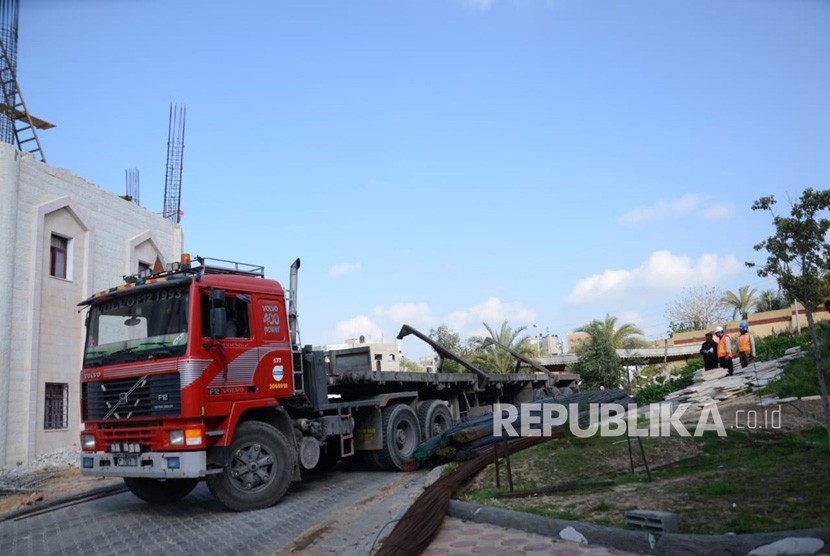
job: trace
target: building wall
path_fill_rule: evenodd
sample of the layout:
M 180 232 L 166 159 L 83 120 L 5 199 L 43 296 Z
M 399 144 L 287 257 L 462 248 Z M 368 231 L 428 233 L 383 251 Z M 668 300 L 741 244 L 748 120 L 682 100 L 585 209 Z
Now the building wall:
M 61 448 L 70 449 L 78 443 L 80 413 L 79 406 L 79 378 L 83 349 L 85 311 L 79 312 L 78 303 L 95 292 L 121 283 L 123 275 L 137 272 L 139 261 L 152 264 L 157 256 L 163 264 L 178 258 L 182 250 L 182 232 L 179 226 L 63 170 L 49 166 L 15 150 L 11 145 L 0 143 L 0 319 L 6 324 L 7 334 L 0 335 L 0 466 L 27 463 L 38 456 Z M 45 430 L 45 396 L 47 383 L 66 388 L 66 421 L 62 427 Z M 66 278 L 52 276 L 50 271 L 52 234 L 68 239 Z
M 586 340 L 590 337 L 588 333 L 582 332 L 577 332 L 566 335 L 566 339 L 569 353 L 573 353 L 578 345 L 582 342 Z
M 372 370 L 385 372 L 390 371 L 395 372 L 403 370 L 401 367 L 401 350 L 400 339 L 394 344 L 387 344 L 373 343 L 362 336 L 359 338 L 347 338 L 343 344 L 333 344 L 313 347 L 315 350 L 334 351 L 363 346 L 368 346 L 372 363 Z
M 785 309 L 750 314 L 747 321 L 749 331 L 759 338 L 765 337 L 773 334 L 785 332 L 795 333 L 800 328 L 805 331 L 808 325 L 803 306 L 799 303 Z M 711 332 L 714 326 L 710 330 L 690 331 L 675 334 L 670 341 L 672 345 L 699 344 L 703 342 L 707 331 Z M 725 333 L 736 337 L 739 333 L 739 326 L 741 319 L 718 324 L 724 327 Z M 830 315 L 824 307 L 818 307 L 813 314 L 814 321 L 818 322 L 830 319 Z

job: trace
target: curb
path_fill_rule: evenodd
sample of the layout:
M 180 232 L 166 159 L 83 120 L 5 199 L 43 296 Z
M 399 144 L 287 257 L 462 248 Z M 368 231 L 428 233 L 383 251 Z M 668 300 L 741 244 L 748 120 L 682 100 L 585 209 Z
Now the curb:
M 830 545 L 830 528 L 823 528 L 750 534 L 699 535 L 667 533 L 662 535 L 640 531 L 622 529 L 580 522 L 548 518 L 532 514 L 488 506 L 451 500 L 447 512 L 449 516 L 470 521 L 505 527 L 545 536 L 572 541 L 579 537 L 578 541 L 643 554 L 669 555 L 680 554 L 814 554 L 818 551 L 787 551 L 778 546 L 765 549 L 767 545 L 795 539 L 815 539 L 819 551 Z

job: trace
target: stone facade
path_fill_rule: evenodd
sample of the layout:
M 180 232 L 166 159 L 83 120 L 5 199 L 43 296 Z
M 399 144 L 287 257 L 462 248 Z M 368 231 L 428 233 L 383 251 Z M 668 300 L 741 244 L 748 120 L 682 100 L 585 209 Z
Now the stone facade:
M 79 438 L 79 375 L 83 353 L 85 312 L 76 305 L 94 292 L 123 283 L 122 276 L 137 272 L 140 264 L 152 266 L 157 257 L 163 264 L 180 258 L 184 239 L 180 226 L 64 170 L 51 167 L 0 142 L 0 316 L 7 333 L 0 335 L 0 466 L 22 465 L 45 453 L 77 446 Z

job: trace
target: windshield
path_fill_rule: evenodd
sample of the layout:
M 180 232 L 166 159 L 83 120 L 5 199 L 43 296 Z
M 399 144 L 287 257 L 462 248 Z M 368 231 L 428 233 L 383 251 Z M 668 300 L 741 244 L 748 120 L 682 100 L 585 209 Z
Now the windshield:
M 186 287 L 168 287 L 122 295 L 93 305 L 90 310 L 84 363 L 87 367 L 184 355 L 187 341 L 187 319 L 188 291 Z

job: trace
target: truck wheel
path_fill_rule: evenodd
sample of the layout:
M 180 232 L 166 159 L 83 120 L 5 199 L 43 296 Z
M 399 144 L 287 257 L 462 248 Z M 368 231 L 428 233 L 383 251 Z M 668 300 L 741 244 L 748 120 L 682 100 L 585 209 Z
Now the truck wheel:
M 124 478 L 124 481 L 129 490 L 137 497 L 147 502 L 154 503 L 168 503 L 177 501 L 189 494 L 195 488 L 200 479 L 170 479 L 164 480 L 145 478 Z
M 392 471 L 397 470 L 403 470 L 405 462 L 411 458 L 420 441 L 421 434 L 417 416 L 412 408 L 404 403 L 385 407 L 382 412 L 382 426 L 383 448 L 378 454 L 378 460 L 383 469 Z
M 269 507 L 277 503 L 282 497 L 290 484 L 294 462 L 294 453 L 284 435 L 274 427 L 262 422 L 251 421 L 240 424 L 229 448 L 230 460 L 226 468 L 220 473 L 207 476 L 206 481 L 211 492 L 224 505 L 233 511 L 247 511 Z
M 421 406 L 418 411 L 418 420 L 425 440 L 439 435 L 452 426 L 452 416 L 450 411 L 446 404 L 440 400 L 426 400 Z

